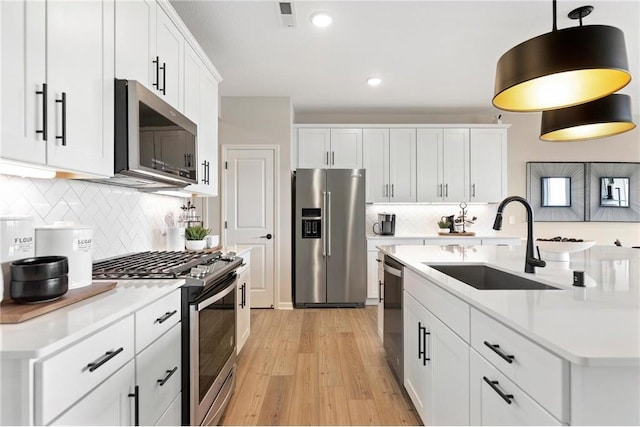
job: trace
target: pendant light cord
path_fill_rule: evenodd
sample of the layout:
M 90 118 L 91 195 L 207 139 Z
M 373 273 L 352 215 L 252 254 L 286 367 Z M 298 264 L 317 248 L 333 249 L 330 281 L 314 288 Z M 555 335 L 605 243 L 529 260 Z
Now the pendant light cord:
M 555 32 L 557 31 L 557 7 L 556 0 L 552 0 L 553 18 L 553 24 L 552 31 Z

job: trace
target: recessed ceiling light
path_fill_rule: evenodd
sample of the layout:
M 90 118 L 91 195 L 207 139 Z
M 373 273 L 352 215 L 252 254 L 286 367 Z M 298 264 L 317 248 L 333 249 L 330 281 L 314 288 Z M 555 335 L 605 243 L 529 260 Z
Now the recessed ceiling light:
M 367 84 L 369 84 L 371 86 L 376 86 L 380 85 L 382 81 L 380 78 L 376 77 L 371 77 L 367 79 Z
M 332 19 L 330 15 L 326 12 L 315 12 L 310 16 L 311 21 L 315 26 L 320 27 L 325 27 L 329 26 L 332 22 Z

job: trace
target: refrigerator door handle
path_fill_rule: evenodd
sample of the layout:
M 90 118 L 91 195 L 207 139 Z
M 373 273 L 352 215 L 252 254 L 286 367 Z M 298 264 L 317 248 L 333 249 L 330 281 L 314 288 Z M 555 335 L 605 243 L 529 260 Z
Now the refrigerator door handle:
M 326 234 L 327 238 L 327 256 L 331 256 L 331 192 L 327 192 L 328 197 L 327 202 L 328 200 L 327 209 L 327 232 Z
M 326 255 L 326 245 L 327 229 L 326 222 L 327 214 L 326 216 L 327 200 L 327 193 L 322 191 L 323 197 L 323 205 L 321 215 L 321 230 L 322 250 L 322 254 L 324 258 Z

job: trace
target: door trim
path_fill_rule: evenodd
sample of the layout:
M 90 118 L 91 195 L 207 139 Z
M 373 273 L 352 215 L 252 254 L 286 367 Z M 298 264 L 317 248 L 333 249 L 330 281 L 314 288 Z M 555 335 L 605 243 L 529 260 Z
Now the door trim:
M 227 202 L 226 198 L 227 170 L 224 166 L 229 150 L 243 150 L 247 151 L 258 150 L 269 150 L 273 151 L 274 159 L 274 230 L 274 261 L 273 306 L 276 310 L 281 308 L 280 299 L 281 268 L 280 269 L 281 252 L 281 240 L 279 223 L 280 213 L 280 146 L 269 144 L 221 144 L 222 154 L 220 168 L 222 172 L 221 176 L 220 195 L 220 214 L 220 227 L 223 246 L 227 246 L 227 229 L 223 226 L 226 219 L 226 208 Z

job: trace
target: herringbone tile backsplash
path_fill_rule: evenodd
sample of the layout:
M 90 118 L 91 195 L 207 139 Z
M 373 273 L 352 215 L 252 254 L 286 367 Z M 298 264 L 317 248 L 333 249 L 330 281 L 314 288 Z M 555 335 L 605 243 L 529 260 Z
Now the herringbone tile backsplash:
M 90 225 L 94 227 L 93 252 L 93 259 L 100 259 L 138 251 L 165 249 L 165 216 L 171 213 L 177 218 L 180 212 L 180 208 L 187 200 L 178 198 L 140 192 L 127 188 L 74 180 L 56 179 L 30 179 L 4 175 L 0 175 L 0 214 L 26 215 L 33 217 L 35 226 L 51 224 L 57 221 L 70 221 L 76 224 Z

